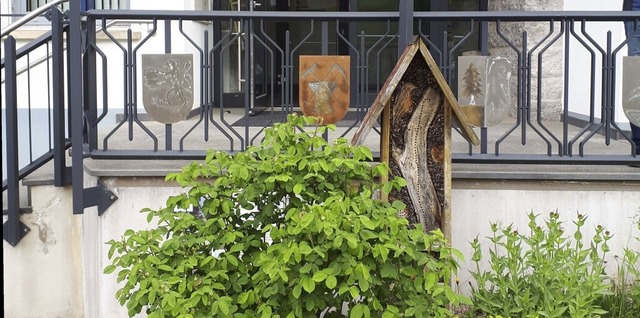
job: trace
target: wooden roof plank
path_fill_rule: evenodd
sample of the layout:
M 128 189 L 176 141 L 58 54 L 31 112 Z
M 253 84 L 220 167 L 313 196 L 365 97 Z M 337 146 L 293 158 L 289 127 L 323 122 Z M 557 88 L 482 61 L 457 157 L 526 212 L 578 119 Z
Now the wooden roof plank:
M 457 100 L 440 70 L 425 44 L 422 40 L 415 39 L 420 47 L 419 50 L 437 81 L 445 97 L 449 103 L 449 105 L 453 111 L 454 116 L 458 121 L 464 138 L 475 145 L 479 145 L 480 143 L 479 139 L 475 133 L 470 122 L 462 110 Z
M 414 45 L 408 45 L 403 52 L 390 74 L 378 95 L 376 97 L 365 116 L 362 124 L 355 133 L 352 139 L 352 144 L 359 145 L 363 144 L 365 139 L 386 106 L 401 79 L 409 65 L 418 51 L 419 47 Z

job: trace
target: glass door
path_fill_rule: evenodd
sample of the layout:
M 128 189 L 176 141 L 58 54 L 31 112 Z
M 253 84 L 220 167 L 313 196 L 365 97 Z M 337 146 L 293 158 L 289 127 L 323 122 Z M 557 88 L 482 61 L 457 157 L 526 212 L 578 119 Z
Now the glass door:
M 220 51 L 222 61 L 220 65 L 222 76 L 222 91 L 225 107 L 244 107 L 248 105 L 252 112 L 255 107 L 264 106 L 267 99 L 265 87 L 265 53 L 263 48 L 256 47 L 255 37 L 251 21 L 236 20 L 221 24 L 221 38 L 226 40 Z M 220 1 L 218 9 L 214 6 L 214 10 L 245 11 L 255 11 L 263 9 L 260 1 L 248 0 L 231 0 L 229 1 Z M 249 98 L 245 98 L 247 93 Z

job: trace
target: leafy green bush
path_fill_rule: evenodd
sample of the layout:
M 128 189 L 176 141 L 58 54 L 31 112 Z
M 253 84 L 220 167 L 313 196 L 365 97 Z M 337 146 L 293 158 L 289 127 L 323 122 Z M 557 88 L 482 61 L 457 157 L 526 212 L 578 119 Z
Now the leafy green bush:
M 204 163 L 195 162 L 183 168 L 182 172 L 167 176 L 189 190 L 167 200 L 166 207 L 156 210 L 147 209 L 149 222 L 159 222 L 158 226 L 149 230 L 127 230 L 121 239 L 108 241 L 111 264 L 104 269 L 107 274 L 117 272 L 117 281 L 122 285 L 115 296 L 131 316 L 144 310 L 152 317 L 323 317 L 341 316 L 341 310 L 348 310 L 350 317 L 444 317 L 451 314 L 448 307 L 469 300 L 453 292 L 448 283 L 457 266 L 456 257 L 461 257 L 460 252 L 448 247 L 441 231 L 426 233 L 420 228 L 414 228 L 398 215 L 404 204 L 376 199 L 381 191 L 387 192 L 405 186 L 406 182 L 398 177 L 381 184 L 379 179 L 389 172 L 385 164 L 373 165 L 371 151 L 364 147 L 353 147 L 343 138 L 330 145 L 321 135 L 333 126 L 313 128 L 310 132 L 304 132 L 315 122 L 313 118 L 290 116 L 289 121 L 266 130 L 263 145 L 232 155 L 216 151 L 209 152 Z M 201 214 L 178 212 L 192 206 L 201 206 Z
M 477 283 L 472 288 L 472 301 L 477 312 L 489 315 L 508 317 L 594 317 L 607 313 L 598 304 L 598 298 L 611 293 L 610 285 L 604 271 L 605 267 L 604 257 L 609 249 L 608 242 L 611 237 L 610 233 L 600 226 L 595 229 L 595 234 L 588 246 L 584 246 L 582 230 L 586 217 L 579 214 L 574 222 L 576 228 L 572 237 L 567 237 L 557 212 L 552 212 L 542 228 L 537 223 L 537 215 L 529 213 L 529 234 L 518 233 L 512 226 L 500 227 L 495 223 L 491 225 L 493 236 L 489 238 L 493 245 L 489 250 L 489 270 L 481 270 L 480 263 L 483 258 L 483 252 L 477 238 L 472 244 L 475 253 L 472 258 L 477 268 L 471 273 Z

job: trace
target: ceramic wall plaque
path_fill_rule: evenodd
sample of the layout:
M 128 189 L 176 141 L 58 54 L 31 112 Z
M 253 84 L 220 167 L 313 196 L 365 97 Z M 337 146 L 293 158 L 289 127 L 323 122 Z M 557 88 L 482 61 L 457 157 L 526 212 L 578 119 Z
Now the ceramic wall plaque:
M 350 56 L 321 56 L 301 55 L 300 60 L 299 91 L 300 89 L 299 100 L 300 106 L 304 115 L 318 117 L 322 118 L 322 124 L 332 124 L 342 119 L 348 110 L 350 102 Z
M 193 95 L 193 58 L 192 54 L 142 54 L 142 61 L 143 104 L 146 111 L 153 119 L 159 122 L 167 124 L 171 124 L 185 119 L 193 107 L 194 98 Z

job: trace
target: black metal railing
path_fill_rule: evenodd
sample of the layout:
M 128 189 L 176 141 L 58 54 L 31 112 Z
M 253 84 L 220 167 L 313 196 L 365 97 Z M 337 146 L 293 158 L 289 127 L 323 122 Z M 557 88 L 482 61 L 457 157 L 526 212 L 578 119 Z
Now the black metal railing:
M 491 126 L 479 123 L 476 131 L 482 136 L 482 146 L 454 149 L 453 162 L 624 164 L 636 162 L 635 151 L 624 118 L 616 120 L 618 85 L 616 81 L 621 70 L 618 60 L 626 43 L 625 36 L 613 43 L 612 31 L 620 33 L 622 21 L 639 19 L 631 12 L 411 12 L 408 18 L 397 12 L 258 12 L 216 11 L 212 12 L 122 11 L 93 10 L 87 13 L 88 30 L 102 25 L 107 39 L 101 41 L 90 35 L 87 42 L 88 86 L 85 106 L 88 110 L 88 151 L 93 158 L 200 158 L 206 148 L 214 148 L 236 151 L 260 140 L 263 129 L 297 109 L 298 56 L 305 54 L 351 55 L 351 117 L 341 124 L 338 135 L 347 137 L 356 130 L 368 108 L 398 57 L 398 24 L 415 22 L 415 33 L 424 39 L 453 90 L 458 87 L 457 60 L 470 48 L 487 57 L 499 50 L 510 61 L 512 77 L 507 83 L 511 100 L 504 111 L 509 114 L 502 121 Z M 161 53 L 192 53 L 199 95 L 194 98 L 193 119 L 171 125 L 143 121 L 141 69 L 140 60 L 145 49 Z M 118 40 L 112 32 L 121 27 L 107 27 L 107 21 L 119 20 L 145 22 L 146 28 L 124 27 L 128 35 Z M 225 91 L 226 82 L 239 77 L 244 77 L 238 100 L 230 100 Z M 434 23 L 455 23 L 459 34 L 433 33 Z M 587 87 L 571 87 L 575 72 L 586 69 Z M 123 79 L 118 88 L 104 86 L 113 75 Z M 227 65 L 236 52 L 241 64 L 239 71 Z M 589 64 L 576 66 L 577 52 L 590 59 Z M 575 96 L 583 97 L 585 91 L 589 91 L 588 107 L 582 107 L 583 101 L 574 101 Z M 529 147 L 511 152 L 510 139 Z M 234 114 L 239 104 L 243 110 L 240 120 Z M 112 47 L 117 47 L 117 54 L 105 54 Z M 547 97 L 552 88 L 559 97 Z M 123 90 L 114 101 L 114 90 Z M 526 29 L 543 30 L 533 34 Z M 595 29 L 604 22 L 611 25 Z M 549 74 L 555 75 L 554 79 L 544 78 Z M 267 97 L 264 104 L 258 99 Z

